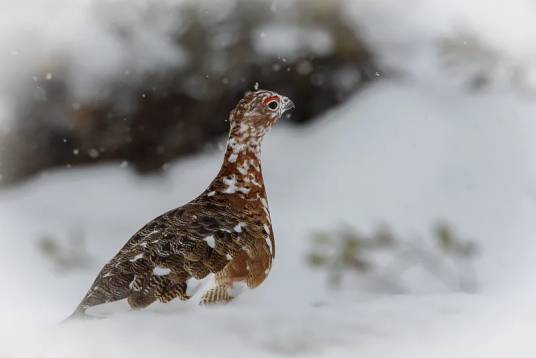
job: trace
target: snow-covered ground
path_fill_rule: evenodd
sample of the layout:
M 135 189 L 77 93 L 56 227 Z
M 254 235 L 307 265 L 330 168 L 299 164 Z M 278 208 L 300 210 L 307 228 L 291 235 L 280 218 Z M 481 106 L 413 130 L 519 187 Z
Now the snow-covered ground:
M 479 92 L 466 91 L 460 84 L 441 75 L 434 58 L 432 34 L 441 35 L 453 12 L 441 15 L 441 1 L 432 10 L 425 1 L 412 1 L 414 12 L 398 22 L 400 31 L 386 35 L 381 18 L 395 26 L 393 2 L 385 1 L 378 5 L 362 3 L 353 8 L 371 33 L 378 33 L 380 53 L 387 64 L 396 66 L 395 54 L 407 53 L 408 61 L 398 65 L 410 75 L 401 78 L 383 79 L 306 128 L 296 129 L 281 123 L 266 138 L 263 150 L 263 165 L 277 245 L 277 257 L 267 282 L 224 307 L 203 308 L 191 303 L 155 304 L 145 311 L 117 313 L 108 319 L 57 325 L 74 308 L 100 268 L 142 224 L 162 212 L 186 202 L 202 190 L 219 168 L 222 152 L 207 153 L 173 162 L 164 177 L 138 177 L 120 163 L 81 169 L 57 170 L 0 193 L 0 267 L 2 288 L 0 294 L 0 357 L 180 356 L 257 357 L 276 355 L 390 357 L 532 357 L 536 350 L 530 336 L 536 327 L 535 289 L 533 283 L 536 224 L 536 107 L 531 98 L 506 87 L 495 87 Z M 463 237 L 473 237 L 481 247 L 475 266 L 479 284 L 476 294 L 448 292 L 431 279 L 417 275 L 411 279 L 416 291 L 408 294 L 382 294 L 364 287 L 350 287 L 336 291 L 327 288 L 325 276 L 304 264 L 312 232 L 348 222 L 367 232 L 383 221 L 402 235 L 430 235 L 430 226 L 440 218 L 449 221 Z M 73 229 L 84 233 L 88 252 L 93 259 L 90 268 L 62 275 L 37 249 L 38 237 L 51 234 L 66 242 Z M 419 23 L 415 14 L 425 11 L 428 17 Z M 416 64 L 423 64 L 422 74 L 415 68 Z M 470 5 L 465 17 L 474 16 Z

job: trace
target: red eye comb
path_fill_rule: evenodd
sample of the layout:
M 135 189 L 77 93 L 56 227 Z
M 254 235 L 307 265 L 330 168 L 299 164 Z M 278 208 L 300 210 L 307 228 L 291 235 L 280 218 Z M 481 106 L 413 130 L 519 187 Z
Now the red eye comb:
M 279 102 L 280 100 L 279 96 L 271 96 L 267 98 L 261 103 L 264 105 L 268 104 L 270 102 L 275 100 L 275 101 Z

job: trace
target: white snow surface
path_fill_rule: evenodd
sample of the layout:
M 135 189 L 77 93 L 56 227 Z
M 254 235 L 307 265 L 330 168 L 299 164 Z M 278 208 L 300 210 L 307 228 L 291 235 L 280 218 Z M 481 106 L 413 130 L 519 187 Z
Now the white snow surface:
M 531 99 L 502 88 L 470 93 L 441 75 L 434 66 L 429 43 L 420 34 L 441 33 L 453 14 L 439 1 L 410 1 L 407 6 L 428 16 L 410 26 L 391 1 L 357 2 L 364 20 L 368 11 L 378 16 L 365 21 L 368 31 L 382 33 L 380 18 L 388 18 L 396 32 L 391 35 L 394 44 L 414 43 L 404 49 L 409 57 L 420 61 L 398 65 L 412 74 L 411 79 L 383 79 L 306 128 L 295 129 L 281 122 L 268 134 L 263 147 L 263 166 L 276 242 L 276 258 L 267 280 L 258 289 L 246 292 L 225 307 L 199 307 L 194 303 L 155 304 L 142 312 L 117 312 L 108 318 L 62 324 L 58 323 L 72 312 L 100 269 L 144 223 L 165 211 L 185 203 L 204 190 L 218 170 L 224 153 L 206 153 L 174 162 L 164 177 L 140 177 L 121 164 L 52 171 L 19 186 L 0 192 L 0 269 L 3 274 L 0 301 L 0 357 L 153 357 L 173 355 L 183 357 L 259 357 L 296 355 L 311 357 L 532 357 L 535 350 L 532 337 L 536 324 L 536 291 L 533 282 L 536 223 L 536 105 Z M 339 291 L 327 288 L 325 275 L 306 266 L 305 259 L 312 230 L 326 230 L 346 221 L 366 232 L 385 222 L 402 235 L 428 235 L 436 219 L 447 219 L 462 236 L 476 239 L 482 249 L 476 264 L 479 286 L 475 294 L 450 292 L 424 276 L 409 277 L 414 291 L 404 295 L 373 291 L 367 286 L 351 285 Z M 94 259 L 91 269 L 61 274 L 37 251 L 36 239 L 45 233 L 65 239 L 74 228 L 85 232 L 87 248 Z M 476 17 L 473 5 L 455 8 L 465 18 Z M 496 16 L 502 10 L 492 1 L 487 16 Z M 503 32 L 516 33 L 517 25 L 502 28 L 500 39 L 508 38 Z M 533 6 L 521 0 L 508 2 L 515 8 Z M 494 44 L 512 53 L 522 53 L 498 41 Z M 394 54 L 379 46 L 386 61 Z M 483 15 L 472 23 L 487 23 Z M 422 73 L 414 66 L 425 63 Z

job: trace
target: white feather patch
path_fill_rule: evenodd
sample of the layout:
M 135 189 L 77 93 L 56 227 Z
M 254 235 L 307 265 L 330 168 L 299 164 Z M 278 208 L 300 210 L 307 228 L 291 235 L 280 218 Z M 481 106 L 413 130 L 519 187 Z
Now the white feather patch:
M 238 233 L 242 232 L 242 228 L 246 227 L 247 225 L 247 224 L 243 222 L 239 222 L 234 228 L 234 231 Z
M 128 261 L 133 262 L 134 262 L 142 258 L 143 258 L 144 254 L 143 253 L 139 253 L 141 254 L 138 254 Z
M 203 239 L 207 244 L 209 247 L 214 248 L 215 248 L 215 239 L 213 235 L 209 235 L 211 236 L 208 236 Z
M 153 274 L 156 276 L 163 276 L 167 275 L 172 271 L 168 268 L 163 267 L 159 266 L 156 266 L 153 270 Z

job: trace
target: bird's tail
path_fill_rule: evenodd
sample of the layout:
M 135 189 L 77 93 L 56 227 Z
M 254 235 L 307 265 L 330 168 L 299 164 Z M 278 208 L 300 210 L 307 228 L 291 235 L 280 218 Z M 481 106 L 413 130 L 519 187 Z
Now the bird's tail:
M 86 314 L 86 309 L 88 308 L 81 305 L 79 305 L 72 314 L 59 323 L 63 324 L 71 322 L 77 320 L 87 319 L 92 317 Z

